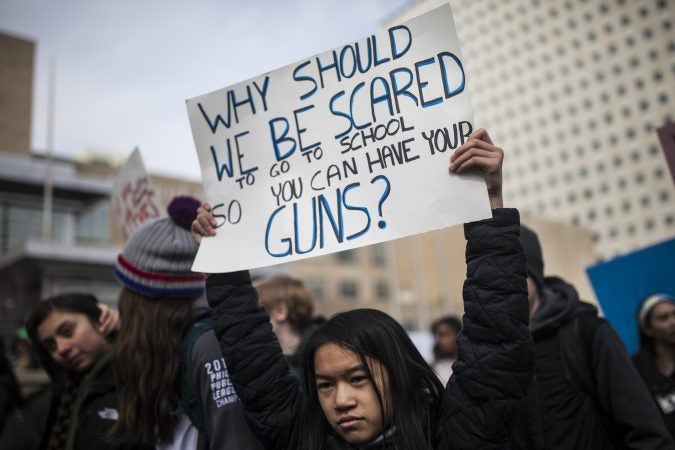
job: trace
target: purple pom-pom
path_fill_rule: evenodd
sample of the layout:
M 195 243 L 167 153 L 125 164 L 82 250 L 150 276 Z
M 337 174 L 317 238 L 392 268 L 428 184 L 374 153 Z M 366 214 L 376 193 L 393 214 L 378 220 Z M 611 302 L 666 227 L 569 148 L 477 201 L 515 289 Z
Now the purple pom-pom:
M 172 200 L 167 209 L 169 215 L 175 224 L 186 230 L 190 231 L 192 223 L 197 218 L 197 210 L 201 204 L 200 201 L 190 196 L 176 196 Z

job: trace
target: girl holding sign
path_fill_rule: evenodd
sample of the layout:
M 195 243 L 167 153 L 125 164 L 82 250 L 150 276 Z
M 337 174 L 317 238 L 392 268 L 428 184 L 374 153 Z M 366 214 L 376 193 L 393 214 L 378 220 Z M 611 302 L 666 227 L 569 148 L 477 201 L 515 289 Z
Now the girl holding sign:
M 215 329 L 234 384 L 242 400 L 250 426 L 268 449 L 429 449 L 462 448 L 498 449 L 507 445 L 516 408 L 526 393 L 533 377 L 534 355 L 528 328 L 528 308 L 525 258 L 519 239 L 519 218 L 516 210 L 502 209 L 501 182 L 502 150 L 493 144 L 485 130 L 479 130 L 451 157 L 450 172 L 457 173 L 479 168 L 485 176 L 494 218 L 464 225 L 467 242 L 467 277 L 464 289 L 465 314 L 463 330 L 458 339 L 458 357 L 451 380 L 444 387 L 416 349 L 404 330 L 394 319 L 379 311 L 361 309 L 338 314 L 319 327 L 309 339 L 301 357 L 302 383 L 291 375 L 270 326 L 268 314 L 259 305 L 247 271 L 210 275 L 207 279 L 207 298 L 214 309 Z M 192 227 L 196 239 L 214 234 L 213 219 L 205 203 Z

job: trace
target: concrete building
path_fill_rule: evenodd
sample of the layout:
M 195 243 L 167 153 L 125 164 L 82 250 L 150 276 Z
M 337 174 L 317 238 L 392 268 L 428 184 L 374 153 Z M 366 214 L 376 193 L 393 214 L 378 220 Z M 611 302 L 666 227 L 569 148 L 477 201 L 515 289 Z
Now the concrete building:
M 0 150 L 16 152 L 30 154 L 30 130 L 32 107 L 35 45 L 32 41 L 0 33 L 0 94 Z
M 675 117 L 675 3 L 667 0 L 570 0 L 560 1 L 530 0 L 450 0 L 464 59 L 468 87 L 472 98 L 476 125 L 488 129 L 496 142 L 505 149 L 505 201 L 528 215 L 591 229 L 598 256 L 608 258 L 671 237 L 675 234 L 675 191 L 655 130 Z M 390 24 L 400 22 L 445 3 L 441 0 L 414 1 L 386 20 Z

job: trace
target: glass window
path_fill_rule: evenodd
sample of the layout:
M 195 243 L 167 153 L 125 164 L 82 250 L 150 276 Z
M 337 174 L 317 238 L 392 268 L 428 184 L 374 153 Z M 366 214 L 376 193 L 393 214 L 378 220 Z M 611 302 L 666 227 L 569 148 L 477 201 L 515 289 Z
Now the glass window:
M 356 250 L 350 249 L 352 250 L 346 250 L 336 253 L 336 258 L 337 258 L 339 262 L 350 263 L 352 263 L 356 261 Z
M 308 287 L 312 290 L 315 296 L 319 300 L 324 299 L 326 295 L 326 284 L 324 280 L 317 278 L 308 278 L 307 283 Z
M 110 202 L 106 200 L 97 203 L 91 207 L 85 210 L 78 216 L 76 226 L 76 239 L 79 241 L 92 242 L 105 242 L 110 240 Z
M 343 280 L 340 284 L 340 293 L 343 298 L 348 299 L 356 299 L 358 296 L 358 287 L 357 283 L 351 280 Z
M 372 260 L 373 264 L 377 266 L 385 266 L 387 262 L 387 243 L 381 243 L 370 246 L 371 250 Z
M 377 299 L 382 301 L 386 301 L 389 300 L 390 296 L 390 291 L 389 284 L 385 281 L 380 281 L 376 283 L 375 288 L 375 294 Z
M 2 223 L 2 232 L 0 238 L 0 251 L 4 253 L 14 248 L 24 241 L 32 239 L 42 240 L 42 232 L 43 212 L 41 204 L 18 204 L 4 203 L 2 207 L 1 219 Z M 52 216 L 52 239 L 61 241 L 69 239 L 65 234 L 68 230 L 66 223 L 68 217 L 68 213 L 62 210 L 54 209 Z

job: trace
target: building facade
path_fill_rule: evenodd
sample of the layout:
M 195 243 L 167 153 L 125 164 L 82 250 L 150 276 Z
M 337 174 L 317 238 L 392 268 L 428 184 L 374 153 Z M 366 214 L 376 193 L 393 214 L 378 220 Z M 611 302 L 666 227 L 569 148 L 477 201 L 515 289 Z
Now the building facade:
M 467 83 L 472 99 L 476 126 L 488 128 L 495 142 L 505 149 L 504 200 L 528 215 L 590 229 L 597 253 L 603 259 L 675 236 L 675 190 L 655 131 L 659 127 L 674 120 L 675 112 L 675 3 L 667 0 L 450 0 L 464 59 Z M 440 0 L 413 1 L 386 21 L 390 24 L 398 23 L 445 3 Z

